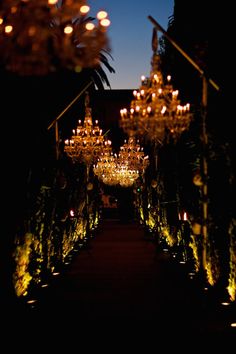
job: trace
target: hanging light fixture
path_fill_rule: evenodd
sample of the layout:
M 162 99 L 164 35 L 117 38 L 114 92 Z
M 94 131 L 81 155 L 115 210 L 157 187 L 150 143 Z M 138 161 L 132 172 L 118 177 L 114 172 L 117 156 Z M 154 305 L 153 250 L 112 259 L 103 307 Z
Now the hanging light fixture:
M 25 0 L 9 0 L 1 2 L 0 9 L 0 47 L 2 48 L 0 56 L 0 63 L 8 70 L 21 75 L 44 75 L 62 68 L 67 68 L 78 71 L 85 67 L 90 67 L 99 64 L 100 60 L 100 53 L 102 49 L 108 49 L 107 27 L 109 26 L 110 22 L 105 11 L 100 11 L 97 15 L 97 23 L 92 22 L 94 19 L 88 16 L 90 8 L 87 4 L 86 0 L 39 0 L 35 1 Z
M 157 32 L 155 28 L 153 31 L 152 45 L 153 53 L 151 64 L 151 71 L 149 77 L 141 76 L 141 87 L 133 92 L 134 99 L 131 102 L 130 109 L 129 111 L 125 108 L 120 111 L 120 125 L 124 132 L 130 136 L 136 136 L 144 138 L 152 142 L 161 142 L 167 137 L 171 137 L 176 141 L 184 131 L 188 129 L 192 118 L 192 113 L 190 113 L 190 104 L 181 105 L 180 101 L 178 97 L 179 92 L 173 88 L 170 76 L 164 81 L 160 66 L 160 56 L 157 52 Z
M 120 185 L 122 187 L 129 187 L 133 185 L 135 181 L 140 175 L 140 170 L 134 167 L 134 164 L 132 167 L 129 165 L 129 161 L 119 157 L 111 152 L 107 154 L 103 154 L 99 157 L 98 162 L 94 165 L 93 170 L 95 175 L 97 175 L 98 179 L 105 184 L 112 186 L 116 186 Z
M 116 172 L 119 185 L 122 187 L 130 187 L 134 184 L 135 180 L 139 177 L 139 171 L 134 169 L 130 169 L 127 164 L 119 164 Z
M 145 156 L 144 152 L 143 147 L 140 146 L 139 141 L 134 137 L 129 137 L 128 142 L 125 140 L 123 145 L 120 147 L 120 151 L 118 155 L 118 158 L 121 165 L 127 164 L 129 168 L 130 169 L 137 170 L 141 173 L 145 173 L 144 172 L 147 167 L 149 163 L 149 157 Z
M 78 124 L 76 129 L 72 130 L 73 135 L 71 139 L 65 140 L 65 144 L 64 149 L 65 153 L 75 162 L 83 162 L 87 165 L 90 165 L 97 160 L 102 153 L 104 149 L 106 150 L 110 148 L 111 142 L 110 140 L 105 140 L 103 133 L 98 124 L 97 119 L 94 126 L 92 118 L 91 109 L 89 106 L 89 95 L 86 91 L 85 104 L 85 115 L 84 122 L 78 119 Z
M 93 170 L 94 174 L 98 177 L 99 180 L 103 180 L 108 177 L 112 174 L 116 167 L 116 157 L 113 153 L 111 147 L 111 143 L 109 140 L 105 146 L 105 148 L 98 158 L 96 164 L 93 165 Z
M 110 185 L 117 185 L 118 181 L 116 172 L 117 166 L 117 158 L 116 154 L 113 154 L 113 152 L 106 152 L 108 153 L 101 154 L 97 162 L 94 166 L 93 169 L 94 173 L 98 178 L 99 180 L 105 184 Z

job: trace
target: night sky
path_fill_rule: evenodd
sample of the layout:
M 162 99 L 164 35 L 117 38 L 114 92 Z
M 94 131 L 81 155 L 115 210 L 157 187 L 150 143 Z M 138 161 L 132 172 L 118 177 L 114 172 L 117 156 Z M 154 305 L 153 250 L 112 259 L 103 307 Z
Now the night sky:
M 142 75 L 149 76 L 151 67 L 150 64 L 152 54 L 151 43 L 153 26 L 147 16 L 150 15 L 166 30 L 169 18 L 173 14 L 174 0 L 148 0 L 144 1 L 130 0 L 121 0 L 117 1 L 105 0 L 89 0 L 88 3 L 91 8 L 89 15 L 96 17 L 97 11 L 104 10 L 108 12 L 109 17 L 111 24 L 108 30 L 108 34 L 110 42 L 112 59 L 108 56 L 109 62 L 116 72 L 111 74 L 106 70 L 107 75 L 112 89 L 134 89 L 140 86 Z

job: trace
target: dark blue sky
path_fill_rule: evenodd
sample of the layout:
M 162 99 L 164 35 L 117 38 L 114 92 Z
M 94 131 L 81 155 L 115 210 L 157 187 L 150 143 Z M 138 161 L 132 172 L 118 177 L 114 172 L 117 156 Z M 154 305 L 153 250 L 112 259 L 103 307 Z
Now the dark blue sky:
M 140 0 L 88 0 L 91 10 L 88 15 L 95 16 L 98 11 L 102 9 L 108 12 L 109 17 L 111 24 L 108 30 L 108 34 L 110 41 L 112 59 L 108 60 L 117 73 L 111 74 L 106 70 L 112 89 L 131 89 L 138 88 L 141 82 L 141 75 L 149 76 L 150 72 L 150 64 L 152 53 L 151 44 L 153 24 L 146 18 L 150 15 L 165 29 L 167 29 L 168 17 L 173 14 L 174 0 L 148 0 L 144 1 Z M 161 36 L 160 31 L 158 36 Z

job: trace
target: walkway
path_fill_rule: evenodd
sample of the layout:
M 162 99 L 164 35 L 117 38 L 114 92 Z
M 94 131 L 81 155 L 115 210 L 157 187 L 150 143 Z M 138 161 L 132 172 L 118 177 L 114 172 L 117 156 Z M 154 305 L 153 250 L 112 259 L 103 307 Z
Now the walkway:
M 143 227 L 136 223 L 121 223 L 117 220 L 104 219 L 96 233 L 95 237 L 91 239 L 87 247 L 82 248 L 75 256 L 71 263 L 63 274 L 56 276 L 51 286 L 42 289 L 40 297 L 37 304 L 31 307 L 25 316 L 29 316 L 30 323 L 43 323 L 50 328 L 57 328 L 62 333 L 72 327 L 79 337 L 81 333 L 99 333 L 105 336 L 116 333 L 116 339 L 127 337 L 133 332 L 136 338 L 146 339 L 157 342 L 165 338 L 169 339 L 178 338 L 181 349 L 190 336 L 198 345 L 200 339 L 210 338 L 215 341 L 221 339 L 231 338 L 235 332 L 228 328 L 227 319 L 220 310 L 212 307 L 207 307 L 204 291 L 199 289 L 195 281 L 190 279 L 186 265 L 178 263 L 170 253 L 158 248 L 145 233 Z

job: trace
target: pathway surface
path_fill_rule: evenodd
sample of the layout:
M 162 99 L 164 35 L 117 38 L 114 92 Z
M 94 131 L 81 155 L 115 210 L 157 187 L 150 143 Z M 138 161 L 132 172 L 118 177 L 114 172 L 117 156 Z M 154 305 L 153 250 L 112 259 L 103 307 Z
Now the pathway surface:
M 186 340 L 190 338 L 195 347 L 206 340 L 212 341 L 223 340 L 229 342 L 236 339 L 236 334 L 229 328 L 228 321 L 229 317 L 218 308 L 209 305 L 203 292 L 195 281 L 190 279 L 186 265 L 179 263 L 171 254 L 156 246 L 154 242 L 146 235 L 142 226 L 136 223 L 121 223 L 117 220 L 104 219 L 96 233 L 87 246 L 78 251 L 71 263 L 62 274 L 56 277 L 48 288 L 42 289 L 38 302 L 24 314 L 26 319 L 34 326 L 38 323 L 43 324 L 48 328 L 47 333 L 50 334 L 50 328 L 57 329 L 62 337 L 65 332 L 73 329 L 80 340 L 85 333 L 91 335 L 100 332 L 100 338 L 113 338 L 120 343 L 122 338 L 133 338 L 154 343 L 166 340 L 168 345 L 179 342 L 179 349 L 186 347 Z

